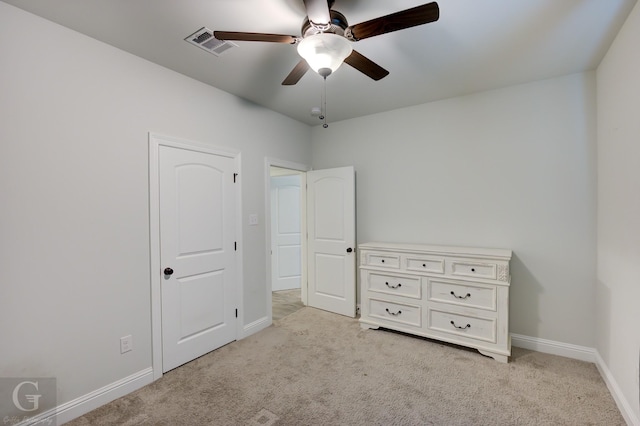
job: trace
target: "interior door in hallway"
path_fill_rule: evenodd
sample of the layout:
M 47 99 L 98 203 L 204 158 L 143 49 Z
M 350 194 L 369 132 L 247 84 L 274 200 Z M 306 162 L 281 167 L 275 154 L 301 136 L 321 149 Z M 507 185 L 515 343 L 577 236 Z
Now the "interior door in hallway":
M 301 221 L 300 174 L 284 176 L 272 176 L 270 184 L 271 188 L 271 195 L 272 267 L 272 290 L 275 291 L 301 288 Z
M 160 233 L 161 288 L 162 311 L 162 343 L 163 371 L 168 371 L 236 339 L 236 296 L 235 245 L 236 189 L 234 181 L 235 162 L 233 158 L 194 150 L 160 145 L 159 152 Z
M 309 306 L 352 317 L 356 315 L 356 258 L 355 235 L 355 173 L 353 167 L 341 167 L 341 168 L 318 170 L 307 172 L 307 220 L 308 242 L 308 302 Z

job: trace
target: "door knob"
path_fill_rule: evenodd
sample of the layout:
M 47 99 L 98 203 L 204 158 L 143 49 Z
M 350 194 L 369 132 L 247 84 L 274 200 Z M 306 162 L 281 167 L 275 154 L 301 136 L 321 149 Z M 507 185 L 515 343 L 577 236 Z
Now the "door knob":
M 354 250 L 351 248 L 347 248 L 346 251 L 348 253 L 350 253 Z
M 168 276 L 172 275 L 174 271 L 173 270 L 172 268 L 168 267 L 164 269 L 164 275 Z

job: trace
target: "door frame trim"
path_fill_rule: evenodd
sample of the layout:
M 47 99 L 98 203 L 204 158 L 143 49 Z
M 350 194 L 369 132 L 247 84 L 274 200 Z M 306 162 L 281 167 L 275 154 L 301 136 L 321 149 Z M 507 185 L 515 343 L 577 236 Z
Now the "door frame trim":
M 269 157 L 265 157 L 265 239 L 266 243 L 265 248 L 267 254 L 266 259 L 266 309 L 268 321 L 267 326 L 272 324 L 273 320 L 272 313 L 272 265 L 271 246 L 272 242 L 271 215 L 271 175 L 270 170 L 272 166 L 282 168 L 293 170 L 300 172 L 301 180 L 301 204 L 303 208 L 301 211 L 301 256 L 302 263 L 301 274 L 301 293 L 302 301 L 306 306 L 307 302 L 307 247 L 306 232 L 307 228 L 306 217 L 306 172 L 312 170 L 311 166 L 304 164 Z
M 235 162 L 235 169 L 239 173 L 241 169 L 241 154 L 239 150 L 211 145 L 175 137 L 148 132 L 149 160 L 149 220 L 151 313 L 151 340 L 153 380 L 161 378 L 163 374 L 162 359 L 162 332 L 161 301 L 160 229 L 159 178 L 159 150 L 161 146 L 166 146 L 233 158 Z M 236 304 L 241 313 L 243 305 L 243 274 L 242 263 L 243 255 L 241 243 L 236 256 Z M 242 218 L 242 188 L 240 179 L 236 200 L 236 211 Z M 239 315 L 236 324 L 236 340 L 243 335 L 242 315 Z M 237 220 L 235 226 L 236 241 L 242 241 L 242 220 Z

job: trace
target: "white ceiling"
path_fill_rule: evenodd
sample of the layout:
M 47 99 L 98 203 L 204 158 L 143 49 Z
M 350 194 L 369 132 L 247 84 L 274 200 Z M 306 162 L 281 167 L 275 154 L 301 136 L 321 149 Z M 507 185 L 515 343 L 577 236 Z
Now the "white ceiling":
M 337 121 L 456 96 L 593 69 L 597 66 L 637 0 L 439 0 L 440 19 L 436 22 L 363 40 L 353 44 L 353 48 L 391 72 L 388 76 L 376 82 L 345 64 L 327 79 L 327 120 Z M 309 124 L 320 124 L 318 118 L 311 115 L 311 108 L 319 106 L 323 88 L 322 78 L 310 70 L 296 86 L 282 86 L 281 82 L 299 60 L 294 45 L 254 42 L 235 42 L 239 46 L 218 57 L 185 42 L 184 38 L 202 27 L 218 30 L 299 35 L 305 11 L 301 0 L 3 0 L 8 3 L 213 86 Z M 429 0 L 336 0 L 334 7 L 353 24 L 429 2 Z

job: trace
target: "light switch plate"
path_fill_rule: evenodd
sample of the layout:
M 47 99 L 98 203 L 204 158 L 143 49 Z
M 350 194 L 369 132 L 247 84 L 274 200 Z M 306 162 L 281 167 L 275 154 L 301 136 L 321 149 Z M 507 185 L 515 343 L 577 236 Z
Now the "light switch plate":
M 121 354 L 128 352 L 133 350 L 132 343 L 132 335 L 127 335 L 129 336 L 125 336 L 120 339 L 120 346 Z

